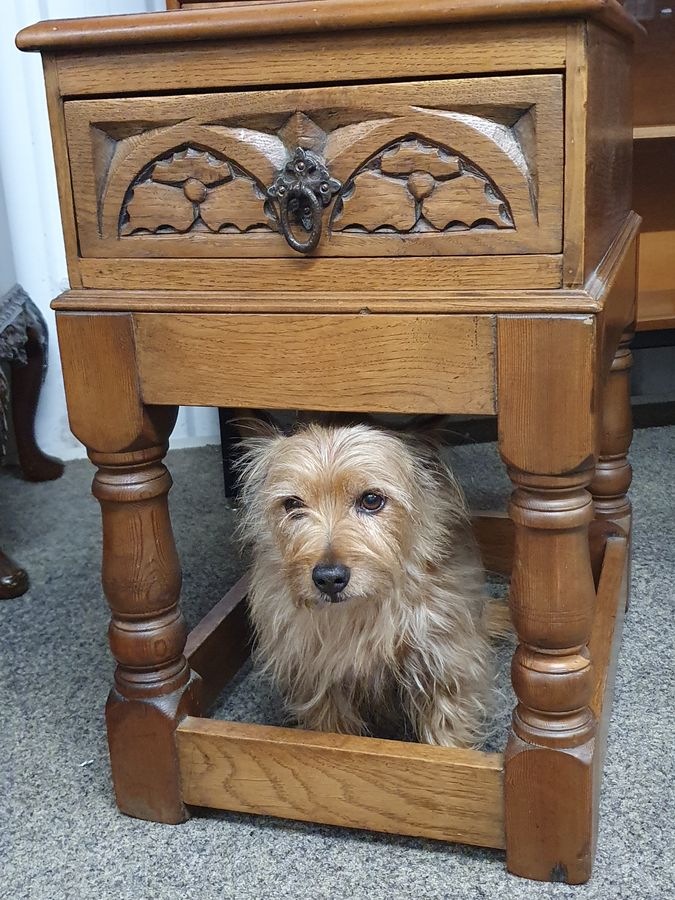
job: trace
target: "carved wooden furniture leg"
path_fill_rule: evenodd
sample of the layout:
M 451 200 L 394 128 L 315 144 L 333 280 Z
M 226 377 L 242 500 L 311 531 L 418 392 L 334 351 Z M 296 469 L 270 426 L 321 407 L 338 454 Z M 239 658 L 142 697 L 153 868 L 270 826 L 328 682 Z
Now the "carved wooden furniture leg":
M 632 330 L 623 334 L 604 385 L 602 399 L 599 456 L 591 488 L 595 503 L 595 519 L 606 522 L 611 521 L 619 525 L 630 538 L 632 527 L 632 508 L 628 493 L 632 478 L 632 468 L 628 460 L 628 453 L 632 439 L 631 383 L 630 377 L 633 361 L 630 345 L 633 335 Z M 631 556 L 629 552 L 626 597 L 626 610 L 630 602 L 630 562 Z
M 540 880 L 580 883 L 590 876 L 595 844 L 596 777 L 594 763 L 595 720 L 589 705 L 594 685 L 588 649 L 595 597 L 588 528 L 593 516 L 593 500 L 587 489 L 593 476 L 595 431 L 592 413 L 596 334 L 593 321 L 581 317 L 555 321 L 510 317 L 498 323 L 500 449 L 515 487 L 509 510 L 515 526 L 514 565 L 509 599 L 513 620 L 520 642 L 513 659 L 512 680 L 518 700 L 505 757 L 505 794 L 507 865 L 512 873 Z
M 632 479 L 632 470 L 627 457 L 632 438 L 632 419 L 630 399 L 630 374 L 633 362 L 630 347 L 632 333 L 625 333 L 618 347 L 604 386 L 601 419 L 599 456 L 591 488 L 595 503 L 595 518 L 614 521 L 630 535 L 631 515 L 631 504 L 627 493 Z
M 592 470 L 563 476 L 540 476 L 510 471 L 516 488 L 509 509 L 516 527 L 515 562 L 510 598 L 512 616 L 520 642 L 513 661 L 512 680 L 518 699 L 506 759 L 507 861 L 511 872 L 544 880 L 578 883 L 589 878 L 593 855 L 593 819 L 594 801 L 593 742 L 595 722 L 589 706 L 592 690 L 592 670 L 587 645 L 591 629 L 595 594 L 588 547 L 588 525 L 592 518 L 592 499 L 587 490 Z
M 106 715 L 114 785 L 120 810 L 137 817 L 174 824 L 189 817 L 180 798 L 177 758 L 173 734 L 181 717 L 198 709 L 199 677 L 191 673 L 183 653 L 188 630 L 178 607 L 181 573 L 170 524 L 167 497 L 172 480 L 162 461 L 166 445 L 129 453 L 107 454 L 90 451 L 90 458 L 99 467 L 92 488 L 101 505 L 103 524 L 103 586 L 113 614 L 109 632 L 111 650 L 117 662 L 114 687 L 108 699 Z
M 48 331 L 44 320 L 39 310 L 20 286 L 16 285 L 0 301 L 0 358 L 8 361 L 11 368 L 12 379 L 11 400 L 13 419 L 19 462 L 25 477 L 31 481 L 53 480 L 61 476 L 63 468 L 61 461 L 45 454 L 38 447 L 35 440 L 35 418 L 40 390 L 46 369 L 48 342 Z M 5 445 L 0 434 L 0 450 Z M 7 398 L 2 400 L 3 409 Z
M 90 459 L 99 467 L 92 488 L 101 505 L 103 524 L 103 587 L 112 611 L 109 641 L 118 666 L 106 711 L 112 771 L 118 805 L 123 812 L 141 818 L 175 824 L 188 818 L 181 796 L 174 732 L 182 716 L 200 713 L 201 680 L 188 667 L 184 655 L 186 628 L 178 606 L 181 574 L 166 502 L 172 479 L 162 461 L 178 410 L 173 406 L 145 406 L 139 393 L 132 322 L 128 315 L 99 315 L 90 317 L 58 316 L 57 321 L 70 423 L 74 433 L 88 446 Z
M 28 332 L 25 347 L 26 363 L 22 364 L 16 361 L 12 363 L 12 408 L 16 442 L 19 463 L 25 478 L 30 481 L 45 481 L 57 479 L 63 474 L 63 463 L 58 459 L 44 453 L 36 443 L 35 432 L 35 417 L 46 364 L 46 344 L 32 327 Z
M 21 596 L 28 590 L 29 582 L 27 573 L 13 560 L 0 550 L 0 600 L 11 599 Z

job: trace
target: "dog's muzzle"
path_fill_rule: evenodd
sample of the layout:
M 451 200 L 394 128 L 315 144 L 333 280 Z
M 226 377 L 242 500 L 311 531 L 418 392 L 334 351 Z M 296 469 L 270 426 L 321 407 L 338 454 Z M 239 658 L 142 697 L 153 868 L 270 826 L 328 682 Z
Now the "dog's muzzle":
M 315 585 L 322 593 L 326 595 L 330 602 L 338 602 L 343 599 L 340 595 L 349 582 L 351 573 L 349 568 L 341 564 L 334 565 L 320 564 L 315 566 L 312 572 L 312 578 Z

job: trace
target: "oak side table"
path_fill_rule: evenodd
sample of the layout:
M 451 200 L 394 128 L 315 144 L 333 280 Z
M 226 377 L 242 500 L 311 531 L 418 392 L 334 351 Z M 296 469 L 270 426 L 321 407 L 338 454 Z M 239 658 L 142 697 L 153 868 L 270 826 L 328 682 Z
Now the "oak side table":
M 117 805 L 127 814 L 170 824 L 185 820 L 192 804 L 505 848 L 508 869 L 529 878 L 576 883 L 588 879 L 594 854 L 599 790 L 615 663 L 626 599 L 630 533 L 629 388 L 638 218 L 631 210 L 630 52 L 639 28 L 615 0 L 274 0 L 242 1 L 216 8 L 42 23 L 20 32 L 17 46 L 43 54 L 71 286 L 55 303 L 71 427 L 98 468 L 93 489 L 103 513 L 103 584 L 112 612 L 109 643 L 118 665 L 106 712 Z M 510 604 L 519 642 L 511 670 L 518 702 L 504 755 L 209 720 L 201 714 L 249 653 L 244 584 L 237 585 L 189 636 L 179 609 L 180 568 L 166 505 L 171 479 L 162 461 L 179 404 L 382 412 L 498 414 L 500 452 L 514 485 L 508 516 L 478 517 L 476 527 L 487 566 L 512 573 Z

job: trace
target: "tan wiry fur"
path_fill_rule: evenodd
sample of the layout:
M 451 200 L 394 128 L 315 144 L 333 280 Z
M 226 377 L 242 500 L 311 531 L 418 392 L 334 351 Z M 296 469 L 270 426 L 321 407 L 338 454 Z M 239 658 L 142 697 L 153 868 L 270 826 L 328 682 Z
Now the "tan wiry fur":
M 354 734 L 368 733 L 371 723 L 402 711 L 420 742 L 470 748 L 481 744 L 493 688 L 492 655 L 484 622 L 483 575 L 460 488 L 431 446 L 405 436 L 361 424 L 338 427 L 310 424 L 290 436 L 274 432 L 247 441 L 242 471 L 242 536 L 253 554 L 253 570 L 249 602 L 257 639 L 257 657 L 279 686 L 293 715 L 304 728 Z M 352 570 L 340 602 L 328 603 L 312 581 L 312 569 L 319 563 L 340 563 Z M 386 504 L 377 514 L 365 514 L 358 507 L 359 498 L 370 490 L 386 496 Z M 287 512 L 283 503 L 290 497 L 302 499 L 304 508 Z

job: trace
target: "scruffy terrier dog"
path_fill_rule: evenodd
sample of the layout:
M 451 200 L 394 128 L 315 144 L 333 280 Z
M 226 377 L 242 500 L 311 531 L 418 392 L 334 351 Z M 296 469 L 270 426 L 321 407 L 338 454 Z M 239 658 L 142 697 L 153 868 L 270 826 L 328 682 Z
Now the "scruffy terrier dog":
M 489 644 L 483 572 L 460 489 L 431 443 L 364 424 L 342 426 L 309 424 L 289 435 L 273 430 L 243 442 L 241 535 L 252 551 L 253 567 L 249 603 L 257 640 L 257 657 L 283 693 L 290 712 L 305 729 L 362 735 L 401 716 L 420 742 L 456 747 L 480 746 L 493 690 L 492 652 Z

